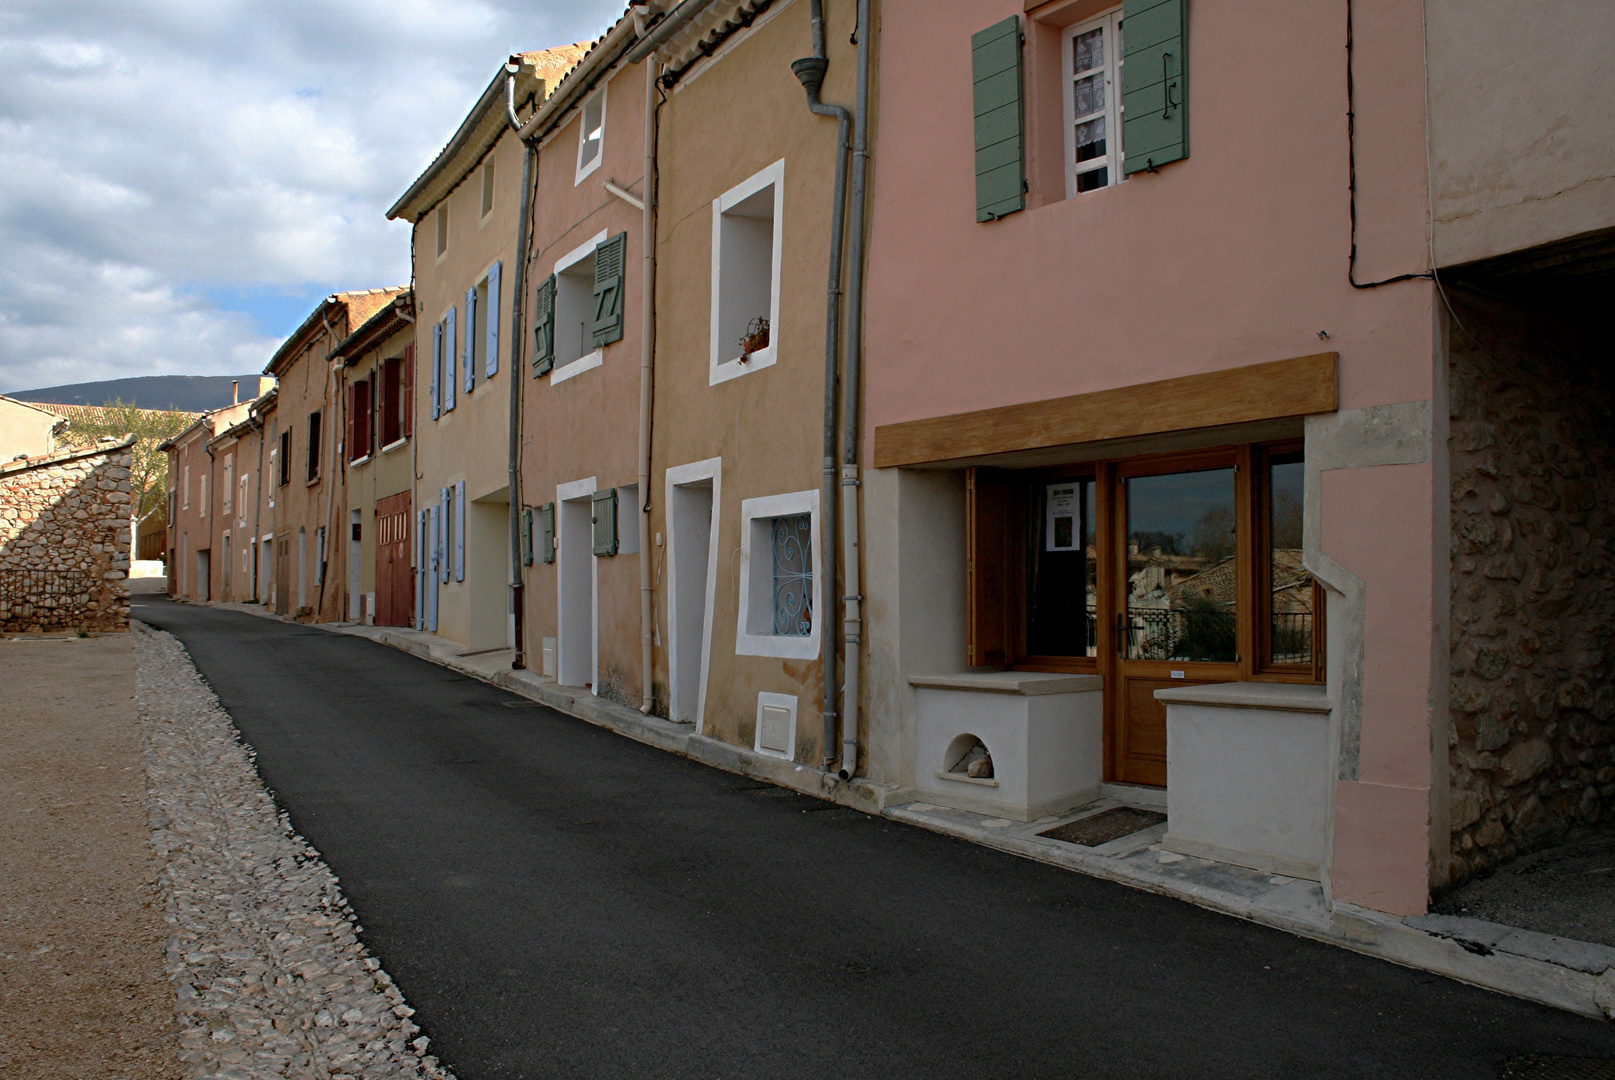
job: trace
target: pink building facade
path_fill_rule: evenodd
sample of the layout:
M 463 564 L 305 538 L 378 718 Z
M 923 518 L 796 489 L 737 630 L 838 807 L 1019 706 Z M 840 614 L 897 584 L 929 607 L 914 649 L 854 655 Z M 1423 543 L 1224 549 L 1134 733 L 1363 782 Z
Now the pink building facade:
M 1449 551 L 1443 308 L 1429 271 L 1423 32 L 1418 4 L 1358 2 L 1352 65 L 1355 130 L 1348 132 L 1347 5 L 1083 0 L 944 4 L 891 0 L 882 5 L 880 112 L 868 285 L 865 475 L 871 776 L 936 803 L 1032 821 L 1103 797 L 1167 812 L 1165 847 L 1319 882 L 1327 902 L 1417 914 L 1448 876 L 1446 634 Z

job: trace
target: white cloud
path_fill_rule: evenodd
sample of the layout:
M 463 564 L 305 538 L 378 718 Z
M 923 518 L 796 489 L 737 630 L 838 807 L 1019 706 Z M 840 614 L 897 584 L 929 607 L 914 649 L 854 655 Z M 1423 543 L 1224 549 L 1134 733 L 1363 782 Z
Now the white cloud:
M 508 0 L 331 0 L 321 3 L 233 0 L 12 1 L 0 15 L 0 390 L 155 373 L 238 373 L 259 369 L 275 345 L 248 314 L 217 307 L 206 290 L 227 289 L 235 295 L 319 287 L 364 288 L 408 279 L 408 228 L 384 221 L 384 211 L 440 148 L 509 53 L 597 37 L 622 10 L 621 0 L 556 0 L 546 5 Z

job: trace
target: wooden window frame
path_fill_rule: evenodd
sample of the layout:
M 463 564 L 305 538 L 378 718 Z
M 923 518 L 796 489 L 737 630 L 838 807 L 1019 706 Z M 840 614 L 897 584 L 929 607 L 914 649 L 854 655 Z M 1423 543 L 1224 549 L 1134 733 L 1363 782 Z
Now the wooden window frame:
M 1321 683 L 1325 681 L 1324 668 L 1327 625 L 1324 588 L 1314 577 L 1313 584 L 1312 660 L 1310 664 L 1277 664 L 1270 661 L 1272 641 L 1271 481 L 1269 471 L 1272 458 L 1303 453 L 1305 444 L 1300 440 L 1259 445 L 1254 448 L 1252 476 L 1253 488 L 1253 539 L 1257 546 L 1254 569 L 1256 601 L 1256 661 L 1254 675 L 1264 681 L 1303 683 Z
M 1271 580 L 1267 464 L 1272 457 L 1302 451 L 1299 439 L 1012 471 L 978 467 L 967 470 L 967 664 L 1015 670 L 1072 674 L 1105 673 L 1116 647 L 1113 620 L 1125 599 L 1117 590 L 1125 579 L 1126 523 L 1121 514 L 1121 485 L 1130 478 L 1206 469 L 1234 467 L 1238 621 L 1235 658 L 1241 681 L 1322 684 L 1325 680 L 1326 611 L 1322 585 L 1314 581 L 1313 662 L 1309 665 L 1268 663 L 1271 629 Z M 1039 656 L 1028 652 L 1027 593 L 1031 535 L 1031 496 L 1045 484 L 1086 479 L 1095 481 L 1096 657 Z

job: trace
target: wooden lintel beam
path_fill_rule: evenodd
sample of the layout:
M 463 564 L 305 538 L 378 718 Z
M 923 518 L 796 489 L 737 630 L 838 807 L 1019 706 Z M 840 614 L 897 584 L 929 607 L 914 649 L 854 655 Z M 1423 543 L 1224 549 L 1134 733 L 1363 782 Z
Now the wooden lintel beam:
M 966 459 L 997 454 L 1332 412 L 1338 408 L 1338 354 L 1331 352 L 1027 403 L 876 426 L 873 468 L 887 468 Z

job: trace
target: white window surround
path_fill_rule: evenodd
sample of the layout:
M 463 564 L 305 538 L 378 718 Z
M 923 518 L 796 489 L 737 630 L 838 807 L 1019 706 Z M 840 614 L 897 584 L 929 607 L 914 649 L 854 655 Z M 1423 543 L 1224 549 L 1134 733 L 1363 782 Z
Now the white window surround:
M 1106 175 L 1105 187 L 1112 187 L 1124 181 L 1122 143 L 1122 73 L 1121 40 L 1122 8 L 1118 6 L 1094 18 L 1072 25 L 1061 32 L 1062 79 L 1061 88 L 1064 131 L 1066 194 L 1067 198 L 1101 189 L 1078 190 L 1079 176 L 1103 169 Z M 1075 72 L 1074 42 L 1076 37 L 1101 29 L 1104 51 L 1103 62 L 1089 70 L 1103 82 L 1105 104 L 1099 109 L 1081 114 L 1080 118 L 1084 123 L 1099 119 L 1104 120 L 1106 153 L 1080 163 L 1076 162 L 1077 144 L 1076 127 L 1080 116 L 1075 111 L 1075 80 L 1090 74 Z
M 820 654 L 820 627 L 827 616 L 822 575 L 819 493 L 818 489 L 743 500 L 741 507 L 741 554 L 739 607 L 735 650 L 737 654 L 797 659 L 816 659 Z M 772 634 L 773 608 L 773 569 L 769 522 L 774 518 L 805 513 L 810 516 L 810 554 L 813 570 L 811 593 L 812 616 L 810 633 L 804 636 Z
M 711 346 L 709 385 L 714 385 L 775 364 L 778 353 L 781 257 L 782 253 L 783 199 L 785 160 L 781 159 L 715 199 L 712 205 L 712 249 L 710 326 Z M 724 227 L 724 214 L 771 185 L 773 189 L 771 252 L 769 270 L 771 277 L 769 308 L 770 343 L 767 347 L 752 354 L 743 362 L 737 354 L 739 334 L 725 332 L 722 322 Z
M 795 756 L 798 710 L 798 696 L 767 692 L 758 692 L 754 741 L 754 749 L 757 753 L 786 760 L 794 760 Z M 783 751 L 763 745 L 764 709 L 782 710 L 788 715 L 785 744 L 789 749 Z
M 592 258 L 597 246 L 609 236 L 609 230 L 603 230 L 556 261 L 552 271 L 557 279 L 557 294 L 555 304 L 555 333 L 558 342 L 560 333 L 562 300 L 560 294 L 563 284 L 561 276 L 565 270 L 587 258 Z M 558 366 L 550 374 L 551 385 L 558 384 L 594 368 L 602 366 L 603 360 L 603 348 L 596 347 L 580 357 Z M 590 290 L 585 307 L 592 320 L 593 304 L 593 280 L 591 275 L 589 286 Z
M 578 111 L 579 129 L 577 163 L 574 186 L 579 184 L 600 166 L 603 158 L 603 140 L 606 121 L 607 85 L 603 84 L 586 99 Z M 598 109 L 597 118 L 591 118 L 590 113 Z
M 722 457 L 717 457 L 668 468 L 666 472 L 666 499 L 663 505 L 670 508 L 675 504 L 674 488 L 711 481 L 712 499 L 700 638 L 698 642 L 686 641 L 679 631 L 674 617 L 684 604 L 683 590 L 690 587 L 680 580 L 681 555 L 677 547 L 678 533 L 668 521 L 666 562 L 669 584 L 669 634 L 668 643 L 670 699 L 681 702 L 687 696 L 679 682 L 683 678 L 685 650 L 699 649 L 699 683 L 695 693 L 696 707 L 693 719 L 696 734 L 702 734 L 710 668 L 716 584 L 718 575 L 718 557 L 722 507 Z
M 563 543 L 562 515 L 564 511 L 562 504 L 587 500 L 597 491 L 597 476 L 559 484 L 556 489 L 557 599 L 557 673 L 572 667 L 566 654 L 568 633 L 567 590 L 559 579 L 562 570 L 561 559 L 570 542 Z M 598 612 L 599 590 L 599 557 L 593 556 L 591 548 L 588 553 L 591 557 L 589 632 L 592 657 L 590 681 L 593 693 L 598 694 L 599 684 Z

